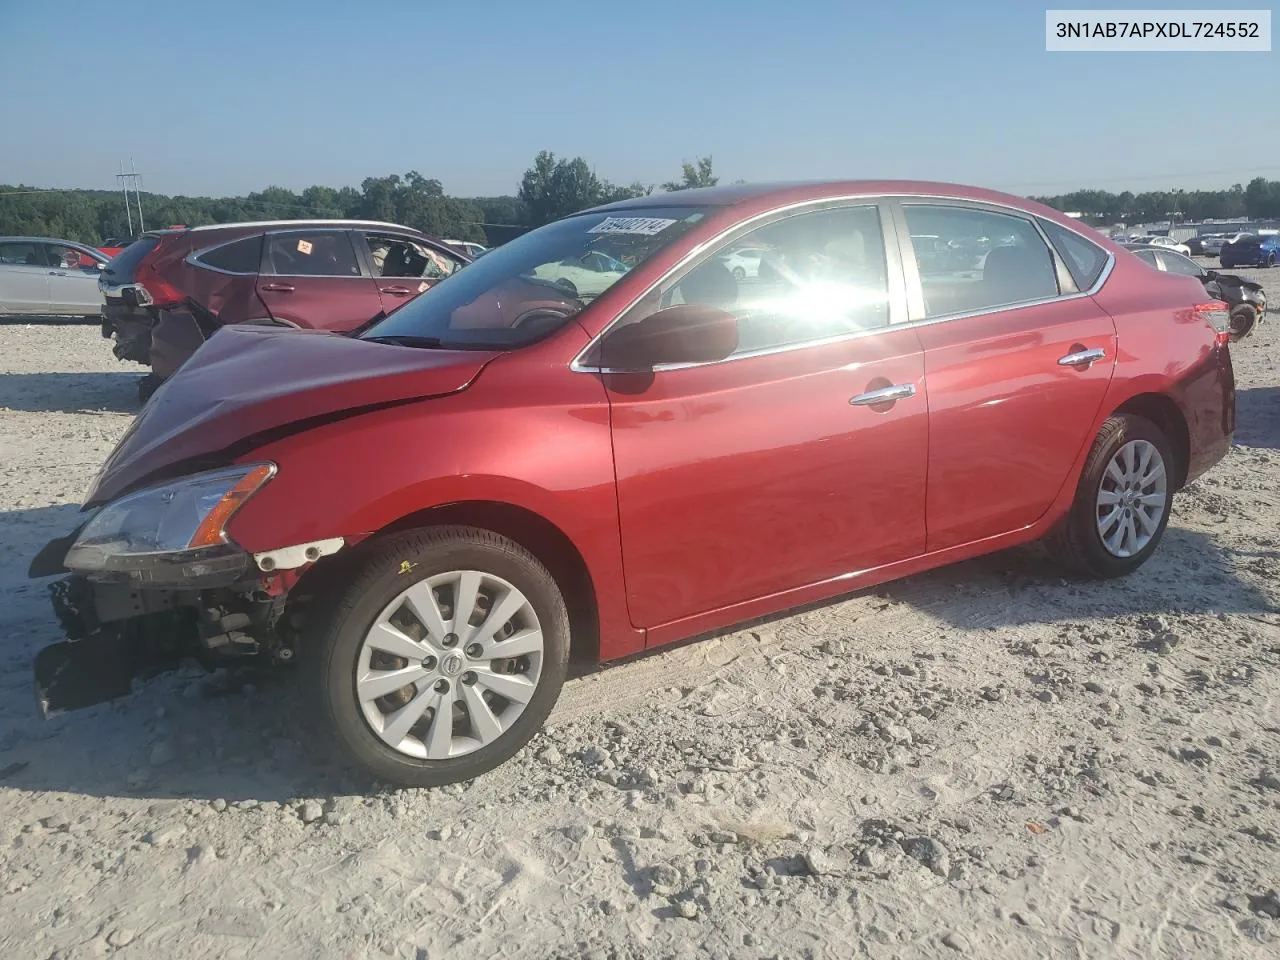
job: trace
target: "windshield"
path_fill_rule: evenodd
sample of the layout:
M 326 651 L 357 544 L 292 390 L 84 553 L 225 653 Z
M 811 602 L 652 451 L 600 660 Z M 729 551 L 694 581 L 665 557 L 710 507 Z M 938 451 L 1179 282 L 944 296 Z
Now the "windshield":
M 578 215 L 545 225 L 491 251 L 358 335 L 363 339 L 456 349 L 510 349 L 533 341 L 558 328 L 637 266 L 682 236 L 708 215 L 709 207 L 628 208 L 624 214 L 604 212 Z

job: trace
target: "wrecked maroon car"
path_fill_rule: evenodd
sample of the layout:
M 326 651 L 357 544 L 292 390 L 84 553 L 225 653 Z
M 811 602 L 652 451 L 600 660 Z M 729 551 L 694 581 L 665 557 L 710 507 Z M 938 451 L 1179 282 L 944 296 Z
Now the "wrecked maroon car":
M 118 359 L 150 365 L 153 372 L 140 383 L 139 394 L 144 400 L 222 325 L 241 323 L 349 332 L 396 309 L 472 260 L 466 254 L 410 228 L 388 223 L 343 220 L 299 220 L 229 224 L 147 232 L 108 264 L 98 282 L 104 297 L 102 334 L 115 340 L 113 351 Z

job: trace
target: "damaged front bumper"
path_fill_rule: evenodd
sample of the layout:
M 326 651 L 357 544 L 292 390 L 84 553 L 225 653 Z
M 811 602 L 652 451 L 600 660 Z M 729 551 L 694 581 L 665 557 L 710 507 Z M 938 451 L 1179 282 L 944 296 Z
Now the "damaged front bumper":
M 67 639 L 41 650 L 33 664 L 39 709 L 46 715 L 104 702 L 130 693 L 134 679 L 148 677 L 176 667 L 184 657 L 193 657 L 210 667 L 233 660 L 260 659 L 284 663 L 293 659 L 292 630 L 282 629 L 287 598 L 304 569 L 344 547 L 343 538 L 331 538 L 253 555 L 241 554 L 243 564 L 216 568 L 201 562 L 159 564 L 128 575 L 84 574 L 68 571 L 62 560 L 81 532 L 79 528 L 67 536 L 50 541 L 32 561 L 28 573 L 31 578 L 64 575 L 49 585 L 52 608 Z

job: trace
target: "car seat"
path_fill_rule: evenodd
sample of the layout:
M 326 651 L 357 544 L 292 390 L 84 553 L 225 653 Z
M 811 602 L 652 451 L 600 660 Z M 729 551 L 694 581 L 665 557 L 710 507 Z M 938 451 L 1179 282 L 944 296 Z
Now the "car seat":
M 983 267 L 982 294 L 983 306 L 1018 302 L 1056 296 L 1059 292 L 1052 261 L 1046 250 L 1020 244 L 1015 246 L 1003 246 L 992 249 L 988 254 Z

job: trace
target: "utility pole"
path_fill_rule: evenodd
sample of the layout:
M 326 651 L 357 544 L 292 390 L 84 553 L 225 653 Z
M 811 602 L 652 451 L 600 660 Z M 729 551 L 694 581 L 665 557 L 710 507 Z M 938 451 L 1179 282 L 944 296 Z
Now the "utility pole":
M 119 162 L 119 172 L 116 177 L 122 188 L 127 219 L 129 236 L 133 237 L 132 214 L 128 194 L 128 187 L 122 161 Z
M 129 199 L 129 190 L 132 186 L 137 209 L 139 232 L 145 232 L 145 225 L 142 211 L 140 194 L 141 176 L 136 170 L 136 165 L 131 155 L 130 162 L 130 171 L 125 173 L 122 160 L 120 164 L 120 172 L 116 177 L 121 183 L 125 204 L 130 234 L 132 236 L 132 210 Z

